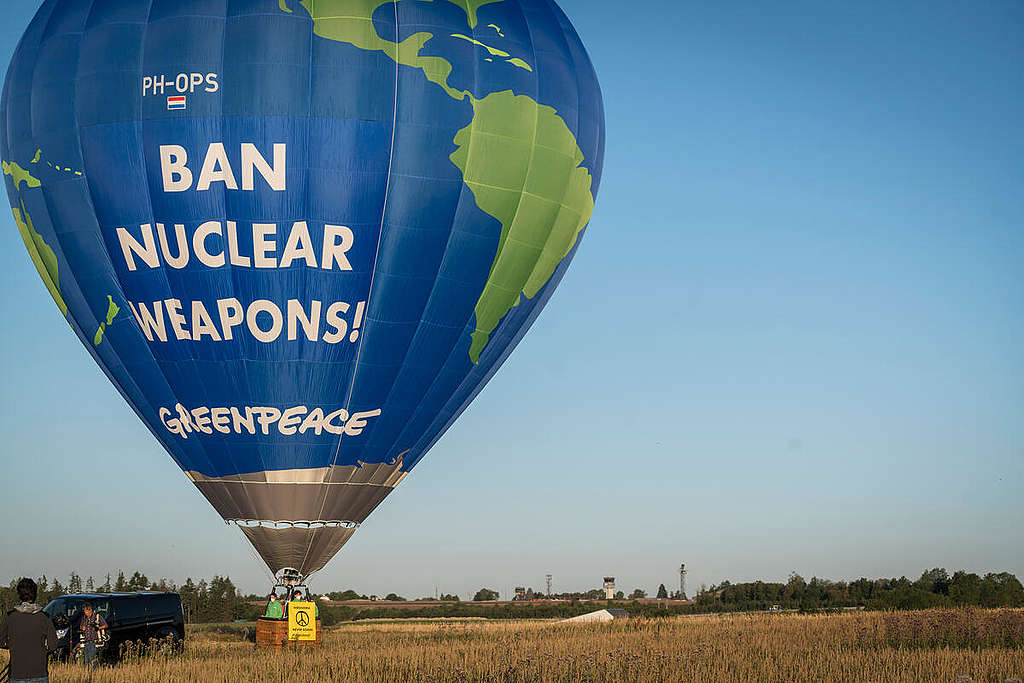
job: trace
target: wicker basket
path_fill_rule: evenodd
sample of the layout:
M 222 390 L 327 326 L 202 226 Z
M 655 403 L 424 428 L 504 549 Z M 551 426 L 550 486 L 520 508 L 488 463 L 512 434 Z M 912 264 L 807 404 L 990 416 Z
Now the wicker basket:
M 258 618 L 256 632 L 256 647 L 271 647 L 275 648 L 292 647 L 305 647 L 319 644 L 322 640 L 322 628 L 320 619 L 316 619 L 316 639 L 303 641 L 288 641 L 288 621 L 284 619 Z

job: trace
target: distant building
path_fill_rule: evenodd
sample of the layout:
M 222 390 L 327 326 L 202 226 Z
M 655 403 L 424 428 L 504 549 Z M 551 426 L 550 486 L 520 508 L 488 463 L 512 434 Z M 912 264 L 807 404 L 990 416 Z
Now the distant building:
M 526 587 L 515 587 L 513 600 L 520 601 L 526 601 Z
M 604 582 L 603 586 L 605 591 L 607 601 L 614 599 L 615 587 L 615 577 L 609 577 L 604 577 Z

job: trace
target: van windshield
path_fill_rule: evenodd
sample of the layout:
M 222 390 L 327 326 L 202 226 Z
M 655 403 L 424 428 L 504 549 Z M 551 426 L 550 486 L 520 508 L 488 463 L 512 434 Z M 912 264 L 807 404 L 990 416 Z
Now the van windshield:
M 81 612 L 81 607 L 87 600 L 83 598 L 58 598 L 51 601 L 41 610 L 53 619 L 63 616 L 73 622 Z M 103 599 L 91 600 L 95 612 L 107 619 L 109 610 L 109 600 Z
M 83 600 L 79 599 L 58 598 L 53 600 L 42 609 L 47 615 L 54 619 L 62 616 L 70 618 L 77 613 Z
M 42 608 L 42 611 L 52 618 L 54 618 L 61 614 L 64 614 L 65 604 L 67 601 L 61 598 L 50 601 L 46 606 Z

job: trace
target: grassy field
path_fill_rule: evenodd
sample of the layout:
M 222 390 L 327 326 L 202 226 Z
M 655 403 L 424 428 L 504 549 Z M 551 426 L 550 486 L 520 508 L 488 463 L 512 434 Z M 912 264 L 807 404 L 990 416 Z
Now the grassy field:
M 836 615 L 732 615 L 623 620 L 608 624 L 577 626 L 544 621 L 494 622 L 423 622 L 346 624 L 327 633 L 323 647 L 279 654 L 255 650 L 237 634 L 207 629 L 191 634 L 183 655 L 150 655 L 90 674 L 79 665 L 65 664 L 51 668 L 51 681 L 141 682 L 146 681 L 433 681 L 874 681 L 947 681 L 955 683 L 1024 679 L 1024 610 L 935 610 L 898 613 L 851 613 Z

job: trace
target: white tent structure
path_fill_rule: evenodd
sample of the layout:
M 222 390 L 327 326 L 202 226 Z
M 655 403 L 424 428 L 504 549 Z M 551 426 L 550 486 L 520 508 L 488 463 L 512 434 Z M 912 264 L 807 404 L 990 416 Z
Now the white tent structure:
M 562 624 L 570 622 L 577 623 L 608 622 L 612 621 L 616 619 L 626 618 L 630 615 L 624 609 L 618 608 L 608 608 L 580 615 L 570 618 L 562 620 Z

